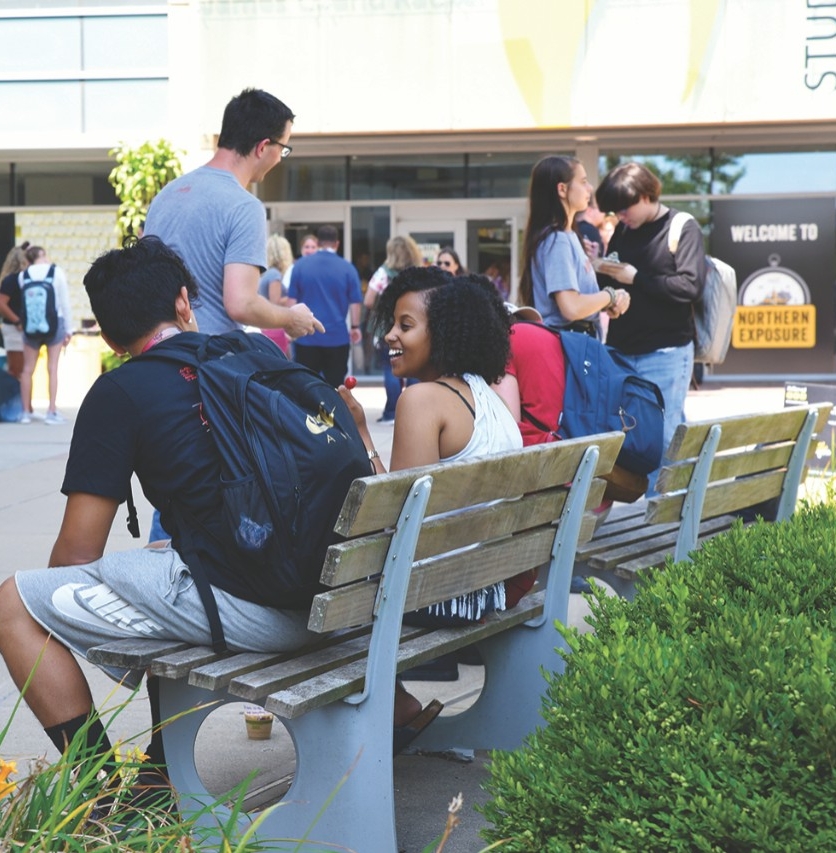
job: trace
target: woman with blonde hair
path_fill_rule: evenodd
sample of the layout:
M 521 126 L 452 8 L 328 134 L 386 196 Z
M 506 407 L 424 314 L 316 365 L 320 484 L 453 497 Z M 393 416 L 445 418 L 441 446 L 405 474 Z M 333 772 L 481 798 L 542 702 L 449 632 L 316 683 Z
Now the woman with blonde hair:
M 20 313 L 21 309 L 21 299 L 18 275 L 30 265 L 26 257 L 27 242 L 22 245 L 14 247 L 8 252 L 0 272 L 0 317 L 2 317 L 2 333 L 7 360 L 7 372 L 19 380 L 23 370 L 23 338 Z M 24 404 L 24 411 L 31 412 L 31 400 L 27 408 Z
M 364 299 L 364 305 L 370 312 L 374 310 L 378 300 L 398 273 L 410 267 L 421 266 L 423 261 L 420 249 L 414 239 L 408 235 L 395 235 L 386 243 L 387 257 L 383 264 L 372 276 L 367 287 Z M 396 405 L 402 391 L 402 380 L 394 375 L 391 368 L 387 344 L 381 339 L 375 343 L 382 365 L 386 395 L 386 403 L 382 414 L 377 422 L 390 423 L 394 421 Z
M 277 234 L 273 234 L 267 240 L 267 253 L 268 267 L 259 282 L 259 294 L 279 305 L 285 305 L 287 292 L 285 279 L 288 275 L 294 260 L 291 246 L 286 238 Z M 262 329 L 263 333 L 272 340 L 287 354 L 289 349 L 289 339 L 283 329 Z

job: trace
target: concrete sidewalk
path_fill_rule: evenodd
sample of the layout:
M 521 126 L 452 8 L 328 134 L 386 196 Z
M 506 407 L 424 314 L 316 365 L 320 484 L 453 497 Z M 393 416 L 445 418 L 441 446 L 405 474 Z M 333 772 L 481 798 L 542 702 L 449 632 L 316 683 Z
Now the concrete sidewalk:
M 64 499 L 59 492 L 71 436 L 74 411 L 64 409 L 68 424 L 50 427 L 37 420 L 30 425 L 0 424 L 0 581 L 19 570 L 45 566 L 63 515 Z M 466 763 L 436 756 L 408 755 L 395 759 L 395 775 L 399 846 L 406 853 L 418 853 L 444 830 L 448 802 L 461 791 L 465 795 L 461 822 L 445 848 L 446 853 L 473 853 L 484 846 L 477 834 L 484 823 L 472 806 L 487 799 L 480 786 L 486 775 L 484 754 L 477 754 L 474 761 Z M 274 725 L 272 738 L 265 741 L 247 740 L 241 704 L 222 707 L 207 720 L 198 742 L 199 769 L 209 789 L 220 795 L 257 768 L 258 775 L 251 789 L 255 805 L 272 801 L 280 794 L 293 770 L 293 746 L 280 724 Z M 80 663 L 89 678 L 96 703 L 107 718 L 109 709 L 119 710 L 109 727 L 110 737 L 143 747 L 150 722 L 143 689 L 135 699 L 85 662 Z M 783 402 L 783 387 L 737 388 L 693 391 L 686 406 L 689 419 L 781 409 Z M 45 755 L 52 761 L 57 754 L 27 708 L 19 707 L 0 747 L 0 758 L 16 760 L 22 770 L 34 756 Z M 481 686 L 481 668 L 460 665 L 460 679 L 454 682 L 409 682 L 409 687 L 424 703 L 435 696 L 445 702 L 445 713 L 454 713 L 474 700 Z M 378 451 L 388 465 L 394 427 L 376 423 L 385 399 L 380 386 L 360 386 L 354 392 L 365 408 Z M 123 521 L 127 512 L 120 507 L 107 550 L 129 549 L 144 541 L 150 524 L 151 508 L 135 483 L 134 492 L 144 539 L 132 540 Z M 0 730 L 13 712 L 18 695 L 5 670 L 0 665 Z M 572 623 L 582 624 L 586 602 L 574 595 Z

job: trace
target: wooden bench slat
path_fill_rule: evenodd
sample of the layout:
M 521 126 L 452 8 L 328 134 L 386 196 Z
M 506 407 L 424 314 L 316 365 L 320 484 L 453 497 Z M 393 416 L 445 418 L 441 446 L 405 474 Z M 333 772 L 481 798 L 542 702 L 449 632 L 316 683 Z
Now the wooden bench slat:
M 430 516 L 493 500 L 512 498 L 522 494 L 559 486 L 571 480 L 591 438 L 575 439 L 492 455 L 481 459 L 447 463 L 442 466 L 427 466 L 360 479 L 352 484 L 335 527 L 337 534 L 347 537 L 384 530 L 394 526 L 409 489 L 416 478 L 425 472 L 432 472 L 433 486 L 427 513 Z M 603 474 L 610 470 L 623 440 L 623 433 L 615 432 L 593 437 L 600 451 L 596 473 Z M 559 444 L 561 452 L 554 452 Z
M 675 542 L 675 535 L 680 525 L 676 523 L 648 526 L 638 526 L 634 523 L 630 529 L 626 529 L 612 535 L 598 536 L 577 550 L 577 560 L 589 560 L 598 554 L 628 545 L 634 545 L 649 539 L 654 539 L 661 535 L 673 533 Z
M 302 680 L 366 657 L 370 641 L 370 632 L 356 636 L 344 642 L 338 642 L 263 669 L 236 677 L 229 684 L 229 692 L 245 700 L 259 702 L 270 693 L 292 686 Z M 401 633 L 401 643 L 420 637 L 432 629 L 404 626 Z
M 798 408 L 772 412 L 735 416 L 722 419 L 722 434 L 718 447 L 718 451 L 761 443 L 767 436 L 770 443 L 788 440 L 794 441 L 806 418 L 808 409 Z M 718 421 L 716 419 L 678 425 L 666 454 L 668 459 L 679 460 L 697 456 L 712 425 Z
M 555 535 L 554 527 L 549 526 L 484 545 L 450 554 L 413 567 L 405 608 L 407 612 L 486 586 L 528 569 L 537 568 L 549 559 Z M 315 597 L 308 626 L 311 631 L 324 632 L 371 623 L 379 580 L 373 579 L 319 594 Z
M 559 488 L 524 496 L 517 500 L 471 508 L 459 514 L 428 519 L 422 527 L 414 559 L 420 560 L 464 546 L 475 541 L 486 541 L 551 522 L 560 516 L 566 499 L 566 488 Z M 327 553 L 321 581 L 328 586 L 337 586 L 358 580 L 369 575 L 369 566 L 380 566 L 384 561 L 393 533 L 389 531 L 331 546 Z
M 115 641 L 89 650 L 87 654 L 87 659 L 94 664 L 104 663 L 108 665 L 128 669 L 146 669 L 155 657 L 176 652 L 188 648 L 187 644 L 179 641 L 148 639 L 132 639 Z
M 592 557 L 589 561 L 590 567 L 597 571 L 619 569 L 620 565 L 632 559 L 637 559 L 641 554 L 659 552 L 666 554 L 672 554 L 677 541 L 677 526 L 665 533 L 661 532 L 624 545 L 620 547 L 607 550 Z M 704 535 L 715 530 L 727 528 L 733 519 L 727 516 L 714 519 L 708 519 L 700 524 L 700 536 Z M 652 533 L 663 528 L 669 528 L 669 525 L 654 525 L 645 528 Z
M 399 672 L 430 659 L 466 646 L 542 614 L 544 593 L 535 593 L 527 596 L 514 609 L 488 615 L 484 623 L 453 629 L 437 629 L 419 638 L 400 644 L 397 657 Z M 275 692 L 268 696 L 264 703 L 265 708 L 278 716 L 288 719 L 294 719 L 315 708 L 324 706 L 361 690 L 365 680 L 365 661 L 357 661 L 341 668 L 310 679 L 291 688 Z
M 772 471 L 726 482 L 712 483 L 707 488 L 704 502 L 703 517 L 722 515 L 752 506 L 780 495 L 783 484 L 785 471 Z M 648 502 L 647 519 L 649 523 L 659 523 L 675 521 L 680 519 L 685 492 L 651 498 Z
M 672 553 L 670 549 L 666 549 L 648 553 L 634 559 L 622 562 L 615 568 L 614 573 L 621 578 L 632 579 L 640 572 L 649 569 L 663 566 Z M 706 541 L 729 530 L 732 525 L 737 518 L 733 516 L 722 516 L 706 524 L 705 530 L 701 527 L 699 545 Z
M 779 468 L 785 468 L 795 445 L 791 442 L 784 442 L 776 445 L 752 448 L 716 456 L 711 468 L 709 481 L 723 480 L 749 475 Z M 695 461 L 662 468 L 657 479 L 656 490 L 661 493 L 686 489 L 693 473 Z
M 428 519 L 422 527 L 416 551 L 416 561 L 468 545 L 474 541 L 488 541 L 550 523 L 559 518 L 565 504 L 567 489 L 561 487 L 523 496 L 516 500 L 469 508 L 461 513 Z M 393 535 L 392 530 L 352 539 L 329 547 L 320 580 L 324 585 L 334 587 L 357 581 L 370 575 L 369 567 L 382 565 Z M 591 486 L 586 508 L 591 509 L 600 504 L 606 483 L 598 478 Z M 594 517 L 592 530 L 585 524 L 580 536 L 585 540 L 591 536 L 594 529 Z
M 185 678 L 192 668 L 206 664 L 219 659 L 222 655 L 215 652 L 209 647 L 189 647 L 178 652 L 157 657 L 151 662 L 149 669 L 152 674 L 161 677 L 171 679 Z

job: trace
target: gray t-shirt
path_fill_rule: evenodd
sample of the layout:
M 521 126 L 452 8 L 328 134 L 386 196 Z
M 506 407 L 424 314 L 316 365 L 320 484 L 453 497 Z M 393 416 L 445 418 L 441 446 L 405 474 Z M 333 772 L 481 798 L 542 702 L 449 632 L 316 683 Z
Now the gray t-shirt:
M 144 234 L 157 236 L 180 255 L 198 283 L 200 296 L 193 309 L 201 332 L 215 334 L 243 327 L 228 316 L 223 306 L 223 274 L 225 264 L 240 263 L 249 264 L 264 270 L 266 266 L 266 219 L 264 207 L 258 199 L 242 187 L 231 172 L 206 166 L 202 166 L 168 184 L 154 199 L 149 209 Z
M 555 231 L 543 239 L 536 251 L 532 271 L 534 306 L 542 315 L 544 324 L 555 329 L 565 328 L 570 322 L 558 309 L 554 294 L 562 291 L 573 290 L 583 294 L 599 293 L 596 275 L 577 235 L 573 232 Z M 599 313 L 595 312 L 584 319 L 592 322 L 601 338 Z

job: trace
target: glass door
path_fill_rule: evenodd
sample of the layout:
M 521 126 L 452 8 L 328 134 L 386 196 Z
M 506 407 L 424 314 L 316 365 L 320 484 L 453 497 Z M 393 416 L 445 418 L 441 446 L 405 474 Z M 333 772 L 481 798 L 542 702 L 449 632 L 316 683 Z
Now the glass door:
M 418 244 L 421 249 L 425 265 L 434 263 L 439 252 L 442 248 L 451 246 L 461 258 L 467 258 L 467 228 L 465 220 L 400 220 L 397 224 L 397 233 L 401 235 L 410 235 Z

